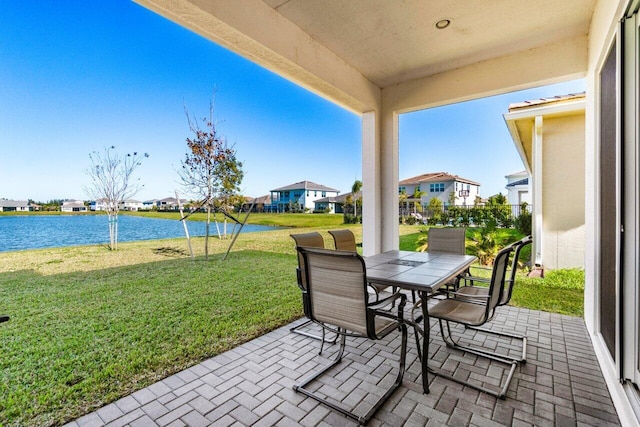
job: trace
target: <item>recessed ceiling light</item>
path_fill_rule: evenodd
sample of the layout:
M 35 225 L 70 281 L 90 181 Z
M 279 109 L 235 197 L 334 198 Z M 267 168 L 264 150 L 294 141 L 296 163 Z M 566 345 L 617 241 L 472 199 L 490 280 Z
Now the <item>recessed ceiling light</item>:
M 435 26 L 436 28 L 441 30 L 446 28 L 451 24 L 452 20 L 447 18 L 445 18 L 438 20 L 435 24 Z

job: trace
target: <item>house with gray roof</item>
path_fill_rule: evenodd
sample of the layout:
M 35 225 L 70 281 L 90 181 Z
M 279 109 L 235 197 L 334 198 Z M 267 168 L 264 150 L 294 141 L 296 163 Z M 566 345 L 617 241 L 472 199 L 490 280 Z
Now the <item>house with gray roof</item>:
M 355 194 L 351 192 L 335 196 L 327 197 L 318 199 L 314 201 L 315 206 L 314 211 L 323 211 L 328 209 L 328 213 L 345 213 L 345 207 L 348 197 L 351 197 L 352 203 L 357 199 L 362 199 L 362 191 Z M 351 208 L 351 213 L 353 213 L 353 208 Z
M 28 211 L 32 210 L 27 201 L 19 201 L 3 199 L 0 199 L 0 212 Z
M 320 184 L 309 181 L 303 181 L 292 184 L 271 190 L 271 210 L 274 212 L 284 212 L 297 211 L 308 212 L 315 210 L 315 201 L 322 198 L 330 197 L 334 197 L 339 194 L 339 190 Z

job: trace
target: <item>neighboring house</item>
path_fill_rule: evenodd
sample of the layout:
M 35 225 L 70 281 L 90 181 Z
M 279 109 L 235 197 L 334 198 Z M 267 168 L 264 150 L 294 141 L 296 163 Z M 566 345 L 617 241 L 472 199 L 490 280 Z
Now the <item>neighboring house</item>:
M 517 150 L 531 179 L 533 214 L 532 224 L 534 264 L 540 269 L 584 268 L 585 241 L 585 94 L 581 93 L 509 105 L 509 113 L 503 115 Z
M 247 212 L 253 205 L 252 212 L 269 212 L 271 205 L 271 199 L 270 195 L 266 195 L 255 198 L 245 197 L 245 202 L 240 209 L 244 212 Z
M 132 199 L 128 199 L 127 201 L 121 202 L 119 206 L 120 210 L 129 211 L 137 211 L 145 208 L 143 202 L 136 200 Z
M 507 180 L 506 191 L 507 189 L 507 200 L 510 205 L 520 205 L 525 202 L 529 205 L 532 205 L 531 194 L 529 183 L 529 175 L 526 171 L 522 171 L 505 176 Z
M 402 180 L 398 184 L 398 190 L 399 194 L 405 194 L 409 197 L 406 202 L 410 204 L 419 203 L 423 206 L 428 205 L 431 200 L 436 198 L 446 205 L 450 204 L 451 193 L 455 193 L 455 200 L 454 204 L 460 206 L 473 205 L 474 201 L 479 194 L 479 190 L 480 184 L 474 181 L 444 172 L 438 172 L 436 173 L 429 173 Z M 423 193 L 419 200 L 412 197 L 416 190 Z
M 1 199 L 0 202 L 0 212 L 6 212 L 25 211 L 29 211 L 33 210 L 27 201 L 17 201 L 13 200 Z
M 88 210 L 83 201 L 73 200 L 67 200 L 62 203 L 61 210 L 63 212 L 87 212 Z
M 153 199 L 151 200 L 147 200 L 142 202 L 143 206 L 143 209 L 148 210 L 152 210 L 155 205 L 157 201 L 157 199 Z
M 158 210 L 179 210 L 178 199 L 172 197 L 168 197 L 157 201 L 156 199 L 155 204 Z M 180 199 L 180 202 L 184 205 L 188 201 L 185 199 Z
M 315 201 L 315 206 L 314 211 L 323 211 L 327 209 L 329 213 L 344 213 L 346 204 L 347 198 L 352 197 L 352 203 L 359 199 L 361 200 L 362 196 L 362 192 L 358 192 L 354 197 L 354 193 L 350 192 L 341 195 L 322 198 Z
M 293 209 L 299 209 L 303 211 L 313 211 L 315 208 L 315 201 L 327 197 L 336 197 L 340 191 L 323 185 L 314 183 L 310 181 L 302 181 L 290 185 L 271 190 L 272 210 L 275 212 L 286 212 Z
M 102 198 L 90 202 L 90 203 L 89 207 L 91 211 L 105 211 L 107 210 L 108 202 L 106 198 Z

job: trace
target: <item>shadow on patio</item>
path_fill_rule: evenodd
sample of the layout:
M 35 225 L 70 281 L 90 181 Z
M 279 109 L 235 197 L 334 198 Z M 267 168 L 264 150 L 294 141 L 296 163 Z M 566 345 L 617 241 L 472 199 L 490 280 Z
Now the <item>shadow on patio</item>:
M 495 328 L 515 328 L 529 337 L 527 363 L 518 368 L 504 401 L 442 378 L 432 378 L 430 395 L 422 394 L 419 363 L 414 340 L 410 338 L 406 373 L 402 386 L 376 415 L 369 425 L 429 425 L 526 426 L 620 425 L 600 370 L 584 322 L 581 318 L 503 306 L 490 324 Z M 301 324 L 301 320 L 271 332 L 159 382 L 74 421 L 69 426 L 112 426 L 291 425 L 318 426 L 356 425 L 353 421 L 292 390 L 292 386 L 313 371 L 337 350 L 337 345 L 327 346 L 322 356 L 317 356 L 320 342 L 289 332 L 290 326 Z M 347 339 L 346 357 L 333 374 L 325 376 L 319 387 L 326 395 L 362 412 L 368 408 L 373 394 L 381 392 L 376 383 L 392 381 L 400 343 L 399 334 L 391 334 L 387 339 L 373 344 L 363 339 Z M 489 386 L 504 374 L 501 365 L 444 348 L 436 323 L 432 320 L 432 339 L 430 364 L 476 379 L 482 378 Z M 509 343 L 487 338 L 484 345 L 509 350 Z

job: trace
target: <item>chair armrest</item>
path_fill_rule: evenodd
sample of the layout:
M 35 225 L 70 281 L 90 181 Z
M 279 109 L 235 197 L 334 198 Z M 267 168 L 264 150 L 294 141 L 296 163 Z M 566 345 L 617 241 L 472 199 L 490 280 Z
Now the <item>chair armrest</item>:
M 399 299 L 401 299 L 400 304 L 403 308 L 406 303 L 406 295 L 399 292 L 397 292 L 387 297 L 370 304 L 366 308 L 371 309 L 377 312 L 379 310 L 383 307 Z
M 461 280 L 463 280 L 466 282 L 475 282 L 486 283 L 490 283 L 491 279 L 489 278 L 480 277 L 474 276 L 463 276 L 462 275 Z

